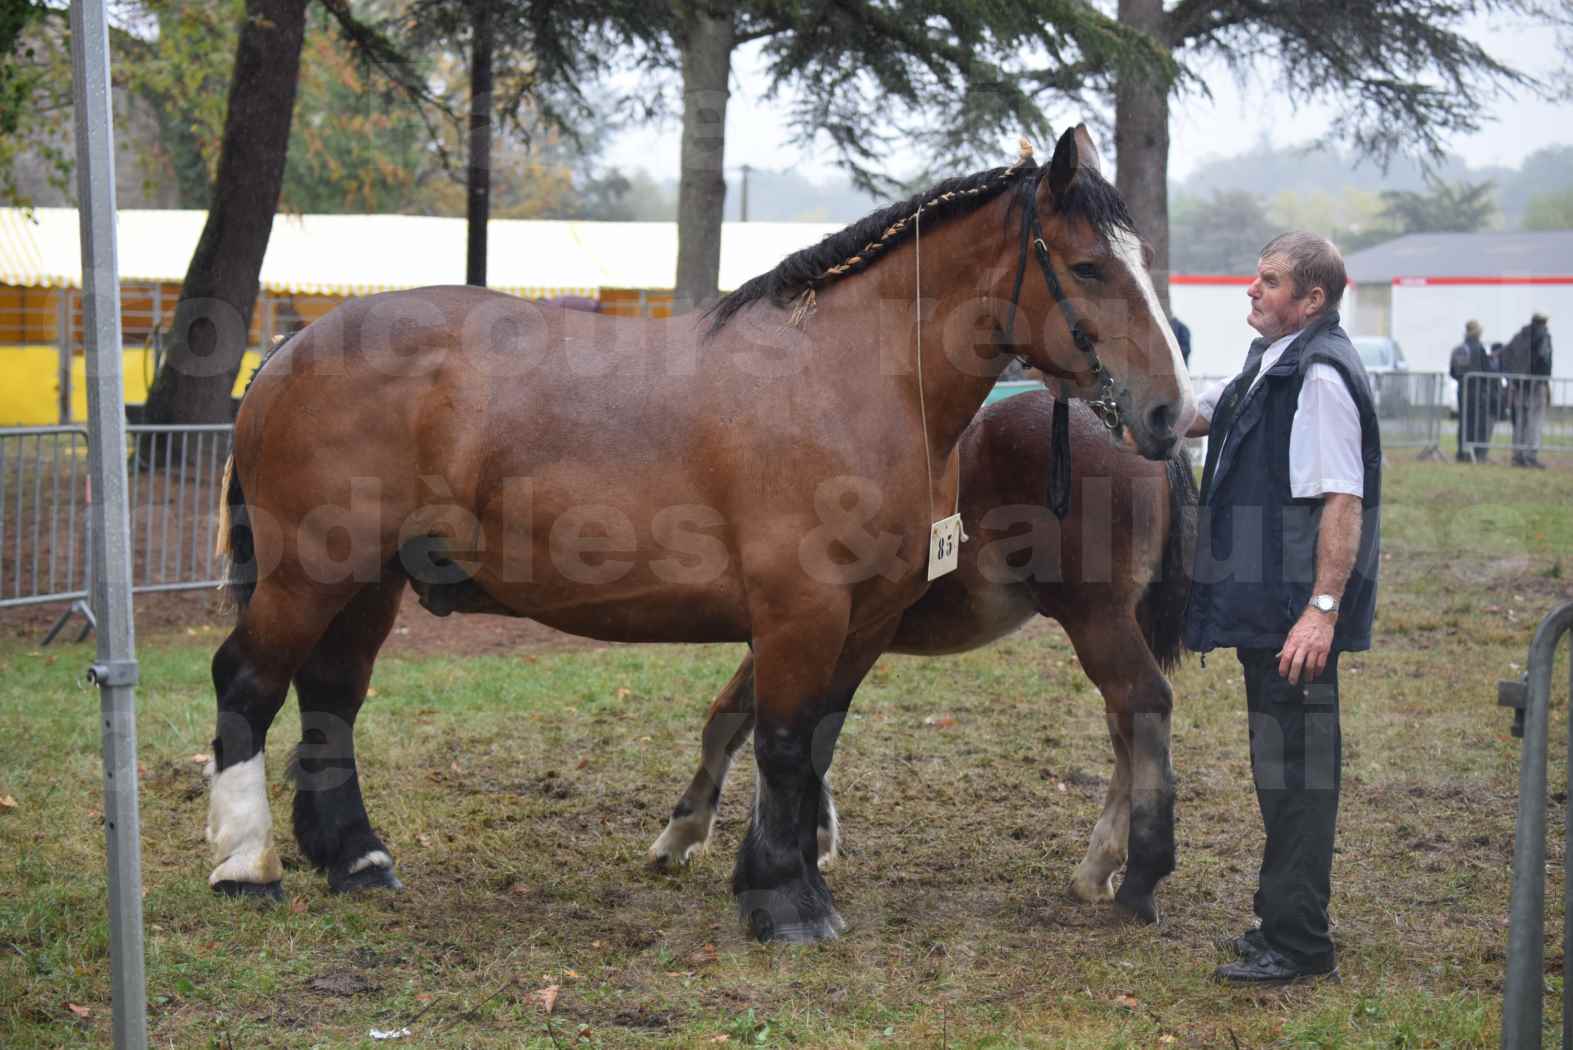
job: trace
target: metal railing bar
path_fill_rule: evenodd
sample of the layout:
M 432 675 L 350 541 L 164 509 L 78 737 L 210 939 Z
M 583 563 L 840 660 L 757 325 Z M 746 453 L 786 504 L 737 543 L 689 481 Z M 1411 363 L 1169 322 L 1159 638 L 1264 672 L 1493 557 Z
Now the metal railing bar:
M 50 502 L 49 589 L 55 589 L 57 579 L 56 570 L 58 558 L 59 535 L 60 439 L 56 439 L 51 445 L 50 488 Z
M 43 495 L 43 478 L 42 465 L 44 453 L 44 436 L 34 437 L 33 506 L 32 510 L 33 532 L 33 543 L 31 561 L 31 587 L 36 590 L 39 586 L 40 540 L 42 533 L 42 519 L 39 511 L 42 505 Z

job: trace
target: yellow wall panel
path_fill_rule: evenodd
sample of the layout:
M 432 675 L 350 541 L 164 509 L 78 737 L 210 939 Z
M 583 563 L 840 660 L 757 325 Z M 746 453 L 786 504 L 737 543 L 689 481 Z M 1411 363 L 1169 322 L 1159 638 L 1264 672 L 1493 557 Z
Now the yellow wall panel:
M 59 423 L 58 353 L 54 346 L 0 346 L 0 426 L 53 425 Z M 151 351 L 138 347 L 123 352 L 123 386 L 126 403 L 137 404 L 145 402 L 152 373 Z M 87 420 L 86 357 L 78 355 L 72 360 L 71 421 L 80 422 Z M 260 353 L 252 350 L 245 355 L 233 391 L 239 397 L 260 360 Z

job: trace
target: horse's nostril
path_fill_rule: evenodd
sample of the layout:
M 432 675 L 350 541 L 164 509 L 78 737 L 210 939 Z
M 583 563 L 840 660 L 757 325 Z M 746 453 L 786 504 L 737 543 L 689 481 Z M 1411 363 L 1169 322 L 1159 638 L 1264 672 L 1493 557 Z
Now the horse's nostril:
M 1147 419 L 1149 431 L 1153 437 L 1167 436 L 1172 433 L 1177 413 L 1173 405 L 1166 403 L 1162 403 L 1155 406 L 1149 411 Z

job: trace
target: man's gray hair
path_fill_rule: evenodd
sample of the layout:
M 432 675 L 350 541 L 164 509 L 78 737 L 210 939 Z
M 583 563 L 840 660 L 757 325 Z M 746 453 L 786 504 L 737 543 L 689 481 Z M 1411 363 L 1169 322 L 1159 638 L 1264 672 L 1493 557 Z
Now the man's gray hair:
M 1304 298 L 1314 286 L 1323 288 L 1326 302 L 1323 311 L 1337 310 L 1348 280 L 1343 260 L 1337 248 L 1326 238 L 1304 231 L 1294 231 L 1279 235 L 1267 243 L 1260 253 L 1260 258 L 1265 259 L 1271 256 L 1279 256 L 1289 261 L 1295 299 Z

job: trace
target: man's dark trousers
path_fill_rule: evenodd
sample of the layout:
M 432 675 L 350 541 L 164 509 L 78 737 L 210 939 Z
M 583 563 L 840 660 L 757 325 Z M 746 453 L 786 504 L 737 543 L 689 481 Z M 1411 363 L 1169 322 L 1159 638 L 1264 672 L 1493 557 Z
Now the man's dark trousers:
M 1272 649 L 1240 649 L 1237 654 L 1245 673 L 1253 775 L 1266 833 L 1266 844 L 1254 905 L 1266 941 L 1292 962 L 1315 970 L 1334 962 L 1334 949 L 1327 924 L 1331 869 L 1341 774 L 1341 740 L 1337 683 L 1337 652 L 1331 653 L 1321 678 L 1293 686 L 1278 673 L 1279 656 Z

